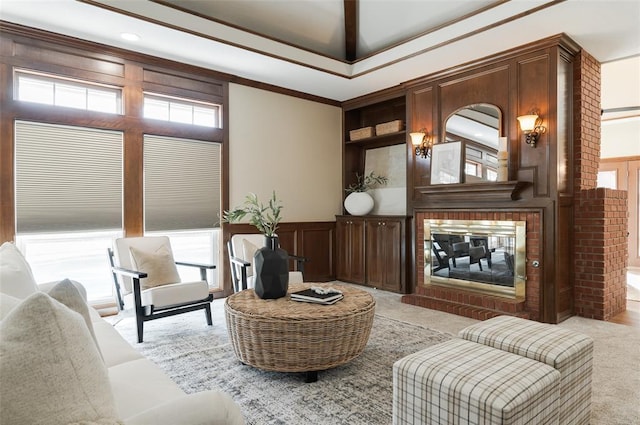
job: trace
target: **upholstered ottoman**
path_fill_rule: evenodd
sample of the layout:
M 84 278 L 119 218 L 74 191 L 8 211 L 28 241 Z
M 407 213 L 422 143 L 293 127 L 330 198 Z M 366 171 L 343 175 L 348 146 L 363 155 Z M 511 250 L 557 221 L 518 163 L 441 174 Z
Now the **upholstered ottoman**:
M 460 424 L 558 424 L 559 391 L 560 373 L 552 367 L 527 358 L 461 339 L 454 339 L 406 356 L 393 365 L 393 425 L 444 424 L 451 425 Z
M 499 316 L 468 327 L 459 332 L 459 336 L 464 339 L 523 356 L 544 363 L 557 369 L 561 373 L 559 422 L 563 425 L 588 424 L 590 420 L 593 341 L 590 337 L 561 328 L 555 325 L 545 324 L 510 316 Z

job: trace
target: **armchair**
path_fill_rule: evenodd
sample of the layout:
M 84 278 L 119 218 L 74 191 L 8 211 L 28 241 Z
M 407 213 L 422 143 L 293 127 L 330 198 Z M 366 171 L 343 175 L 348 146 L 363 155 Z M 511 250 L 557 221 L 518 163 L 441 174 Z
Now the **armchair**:
M 229 241 L 227 245 L 229 254 L 230 267 L 233 286 L 235 292 L 254 287 L 254 280 L 252 263 L 254 254 L 260 247 L 264 246 L 264 235 L 260 234 L 234 234 Z M 289 258 L 296 262 L 295 270 L 289 272 L 289 283 L 303 283 L 304 264 L 307 260 L 306 258 L 289 254 Z
M 115 239 L 114 249 L 108 248 L 109 259 L 115 286 L 119 311 L 127 307 L 134 307 L 137 324 L 137 335 L 139 344 L 143 341 L 143 328 L 144 322 L 182 313 L 204 309 L 208 325 L 212 326 L 211 309 L 212 295 L 209 291 L 206 275 L 207 269 L 214 269 L 216 265 L 209 265 L 174 261 L 169 238 L 164 235 Z M 200 269 L 201 280 L 193 282 L 181 282 L 175 265 L 193 266 Z

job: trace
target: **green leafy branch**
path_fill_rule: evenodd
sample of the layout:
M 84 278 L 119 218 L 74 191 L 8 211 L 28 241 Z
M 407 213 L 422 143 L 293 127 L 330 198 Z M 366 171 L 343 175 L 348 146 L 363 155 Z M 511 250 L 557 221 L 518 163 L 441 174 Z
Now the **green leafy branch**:
M 361 175 L 356 173 L 357 182 L 351 185 L 345 189 L 347 193 L 360 192 L 364 192 L 372 188 L 377 185 L 386 185 L 389 179 L 385 176 L 376 175 L 373 171 L 366 176 L 363 174 Z
M 247 195 L 244 202 L 241 206 L 228 211 L 223 211 L 223 221 L 231 223 L 240 221 L 249 215 L 249 223 L 254 226 L 262 233 L 266 236 L 272 237 L 275 236 L 278 225 L 282 219 L 281 215 L 282 205 L 277 199 L 275 190 L 267 205 L 265 205 L 259 201 L 257 195 L 253 193 Z

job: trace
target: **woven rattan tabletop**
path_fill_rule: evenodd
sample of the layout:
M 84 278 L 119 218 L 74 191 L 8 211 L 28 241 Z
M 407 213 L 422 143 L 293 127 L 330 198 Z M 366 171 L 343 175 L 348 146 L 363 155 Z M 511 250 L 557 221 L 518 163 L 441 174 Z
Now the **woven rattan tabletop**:
M 260 299 L 251 288 L 234 294 L 226 299 L 225 308 L 231 310 L 236 314 L 250 316 L 256 319 L 260 318 L 276 320 L 324 320 L 369 310 L 376 304 L 371 294 L 363 290 L 344 285 L 334 284 L 303 283 L 301 284 L 290 284 L 287 296 L 277 299 Z M 313 286 L 332 287 L 339 290 L 344 294 L 344 298 L 334 304 L 329 305 L 292 301 L 288 294 L 309 288 Z

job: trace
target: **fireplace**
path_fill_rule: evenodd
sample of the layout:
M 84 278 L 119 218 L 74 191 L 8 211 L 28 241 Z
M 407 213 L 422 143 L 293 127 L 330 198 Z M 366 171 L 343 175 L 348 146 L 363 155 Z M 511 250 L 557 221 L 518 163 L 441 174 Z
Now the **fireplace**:
M 537 266 L 542 257 L 542 215 L 539 209 L 507 210 L 488 210 L 463 211 L 457 210 L 428 210 L 416 211 L 415 217 L 416 229 L 416 240 L 421 242 L 416 244 L 416 283 L 411 293 L 403 296 L 401 302 L 483 320 L 503 313 L 536 320 L 540 319 L 540 307 L 542 280 L 541 269 Z M 503 221 L 508 229 L 509 240 L 504 239 L 500 240 L 502 228 L 494 233 L 488 249 L 497 248 L 491 254 L 492 268 L 494 260 L 498 261 L 506 252 L 514 255 L 514 286 L 498 285 L 493 282 L 479 282 L 464 278 L 460 271 L 456 270 L 444 279 L 436 268 L 440 267 L 431 245 L 433 230 L 441 231 L 463 237 L 463 251 L 466 241 L 472 246 L 471 237 L 477 235 L 489 238 L 487 230 L 466 223 L 491 223 L 502 226 Z M 456 259 L 457 268 L 465 268 L 468 262 L 470 275 L 479 271 L 479 266 L 462 256 L 461 260 Z M 485 256 L 480 262 L 485 271 L 488 261 Z M 451 259 L 449 273 L 454 268 Z
M 473 220 L 457 220 L 425 219 L 423 236 L 424 270 L 424 285 L 437 285 L 462 289 L 499 296 L 525 299 L 526 225 L 525 221 Z

